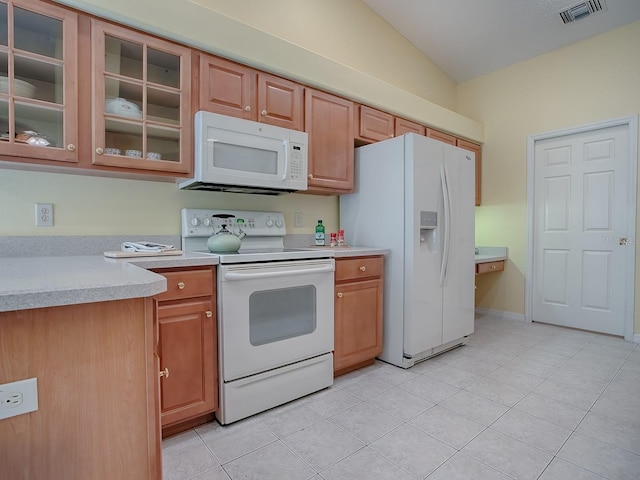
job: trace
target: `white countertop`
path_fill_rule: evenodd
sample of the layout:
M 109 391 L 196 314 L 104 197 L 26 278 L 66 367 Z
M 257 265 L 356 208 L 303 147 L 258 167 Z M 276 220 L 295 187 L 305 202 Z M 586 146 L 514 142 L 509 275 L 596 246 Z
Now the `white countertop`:
M 111 263 L 98 256 L 63 257 L 13 257 L 0 259 L 0 311 L 7 311 L 132 298 L 151 296 L 166 290 L 166 280 L 161 276 L 127 263 Z
M 387 255 L 391 252 L 387 249 L 375 247 L 363 247 L 357 246 L 353 247 L 349 246 L 337 246 L 333 247 L 329 246 L 313 246 L 308 248 L 309 250 L 320 249 L 333 250 L 335 258 L 361 256 L 383 255 Z
M 498 261 L 507 260 L 507 247 L 498 247 L 476 246 L 475 264 L 486 263 Z
M 0 257 L 0 311 L 8 311 L 144 297 L 148 297 L 166 291 L 166 281 L 164 277 L 150 271 L 152 269 L 214 265 L 219 264 L 217 255 L 207 256 L 185 253 L 177 256 L 144 257 L 115 259 L 97 255 L 74 256 L 10 257 Z M 389 252 L 385 249 L 362 247 L 316 247 L 334 250 L 336 257 L 383 255 Z

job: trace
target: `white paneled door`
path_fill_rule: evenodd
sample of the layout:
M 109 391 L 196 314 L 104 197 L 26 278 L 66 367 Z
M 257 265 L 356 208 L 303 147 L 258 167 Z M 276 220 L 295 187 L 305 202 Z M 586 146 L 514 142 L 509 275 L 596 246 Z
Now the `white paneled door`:
M 634 298 L 627 288 L 628 269 L 634 263 L 634 220 L 630 222 L 629 209 L 635 210 L 635 169 L 629 164 L 638 154 L 629 151 L 629 125 L 615 125 L 604 128 L 579 132 L 537 140 L 534 145 L 533 230 L 533 243 L 531 320 L 617 335 L 625 335 L 625 322 Z

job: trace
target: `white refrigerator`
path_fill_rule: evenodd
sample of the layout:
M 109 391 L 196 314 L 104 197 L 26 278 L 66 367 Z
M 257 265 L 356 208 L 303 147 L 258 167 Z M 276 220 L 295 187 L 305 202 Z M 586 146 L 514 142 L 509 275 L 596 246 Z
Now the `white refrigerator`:
M 475 236 L 475 159 L 473 153 L 420 135 L 408 134 L 403 136 L 357 148 L 355 171 L 356 184 L 354 193 L 340 196 L 340 224 L 347 244 L 387 248 L 391 252 L 385 259 L 384 298 L 384 345 L 380 360 L 405 368 L 464 343 L 474 329 Z

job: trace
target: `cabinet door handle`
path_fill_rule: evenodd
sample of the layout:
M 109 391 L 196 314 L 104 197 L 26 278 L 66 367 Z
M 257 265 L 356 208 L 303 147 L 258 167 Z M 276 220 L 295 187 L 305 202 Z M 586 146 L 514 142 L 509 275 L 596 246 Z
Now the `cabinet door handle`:
M 213 315 L 212 311 L 206 311 L 205 313 L 207 318 L 211 318 Z
M 247 112 L 251 111 L 251 107 L 248 105 L 246 106 L 245 106 L 244 110 Z
M 364 266 L 360 266 L 359 269 L 361 272 L 365 272 L 366 271 L 366 267 L 363 265 Z
M 310 173 L 309 175 L 308 173 L 308 178 L 311 179 L 313 179 L 314 178 L 312 173 Z
M 159 377 L 162 378 L 169 378 L 169 371 L 167 367 L 159 372 Z
M 266 110 L 262 110 L 261 115 L 266 116 L 267 114 L 267 110 L 265 109 Z
M 75 151 L 76 147 L 74 144 L 68 144 L 67 146 L 67 150 L 71 151 Z
M 183 282 L 179 282 L 177 285 L 178 289 L 182 290 L 183 289 L 185 288 L 185 283 Z
M 102 147 L 98 147 L 97 149 L 96 147 L 96 152 L 98 155 L 102 155 L 104 152 L 103 148 Z
M 337 295 L 338 298 L 342 298 L 343 297 L 343 293 L 342 292 L 338 292 Z

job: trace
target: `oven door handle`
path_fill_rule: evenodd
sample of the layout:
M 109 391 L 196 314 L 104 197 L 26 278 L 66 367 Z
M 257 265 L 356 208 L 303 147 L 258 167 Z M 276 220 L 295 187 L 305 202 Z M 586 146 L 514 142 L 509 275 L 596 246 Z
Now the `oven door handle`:
M 293 270 L 286 270 L 267 272 L 227 272 L 223 275 L 225 280 L 243 280 L 258 279 L 282 277 L 300 275 L 305 275 L 334 272 L 334 265 L 329 265 L 324 267 Z

